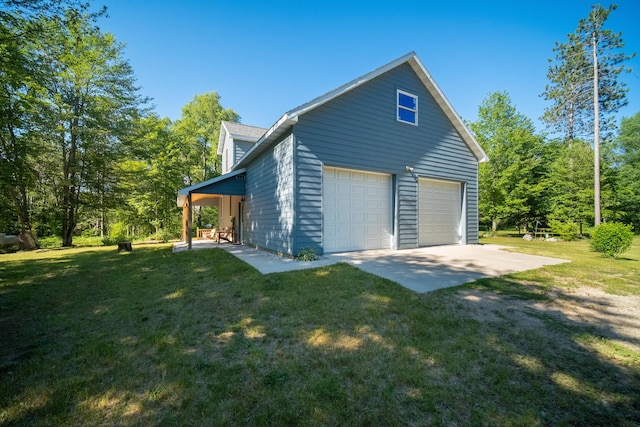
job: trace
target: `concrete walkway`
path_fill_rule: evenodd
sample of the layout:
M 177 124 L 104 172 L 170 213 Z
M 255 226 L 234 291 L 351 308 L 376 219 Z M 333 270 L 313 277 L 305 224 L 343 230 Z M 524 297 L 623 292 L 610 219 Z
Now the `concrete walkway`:
M 316 261 L 306 262 L 300 261 L 295 259 L 278 255 L 267 251 L 261 250 L 238 244 L 221 243 L 219 244 L 212 240 L 194 240 L 192 243 L 192 249 L 198 249 L 219 248 L 227 251 L 243 261 L 249 264 L 263 274 L 277 273 L 298 270 L 321 267 L 342 261 L 324 257 Z M 174 243 L 173 252 L 180 252 L 188 250 L 186 242 Z
M 504 246 L 490 245 L 451 245 L 402 250 L 376 250 L 338 253 L 326 255 L 320 260 L 305 262 L 283 257 L 264 251 L 240 245 L 220 244 L 207 240 L 192 242 L 193 249 L 217 247 L 226 250 L 265 274 L 321 267 L 340 262 L 345 262 L 365 271 L 396 282 L 405 287 L 420 293 L 427 292 L 442 288 L 450 287 L 488 277 L 497 277 L 512 273 L 539 268 L 543 266 L 568 262 L 567 260 L 503 251 Z M 178 243 L 174 245 L 174 252 L 186 250 L 186 244 Z

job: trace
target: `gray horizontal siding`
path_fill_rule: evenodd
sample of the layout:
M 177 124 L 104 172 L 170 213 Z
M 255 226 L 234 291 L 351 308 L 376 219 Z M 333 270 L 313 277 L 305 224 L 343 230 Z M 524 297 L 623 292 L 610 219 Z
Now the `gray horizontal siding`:
M 418 188 L 415 180 L 413 176 L 409 174 L 403 174 L 399 176 L 398 185 L 398 208 L 397 212 L 398 218 L 398 226 L 402 231 L 398 236 L 397 243 L 398 249 L 409 248 L 414 248 L 418 246 L 418 234 L 417 211 L 418 207 L 417 202 L 417 192 Z
M 313 249 L 319 254 L 323 254 L 322 245 L 322 196 L 322 164 L 308 148 L 303 145 L 296 147 L 294 157 L 296 162 L 295 175 L 295 196 L 296 218 L 294 240 L 294 253 L 296 254 L 302 249 Z
M 294 221 L 293 190 L 293 140 L 292 136 L 288 135 L 258 157 L 247 169 L 247 178 L 244 219 L 244 238 L 247 243 L 263 248 L 282 253 L 293 254 L 293 247 L 292 238 Z
M 239 160 L 254 144 L 254 143 L 243 141 L 234 140 L 234 145 L 233 143 L 234 151 L 233 164 L 235 165 Z
M 296 201 L 296 207 L 304 212 L 306 222 L 297 224 L 295 236 L 310 244 L 321 245 L 322 207 L 321 201 L 322 165 L 350 168 L 393 174 L 397 176 L 397 243 L 399 248 L 417 247 L 417 182 L 404 168 L 411 165 L 417 175 L 465 182 L 467 190 L 467 239 L 469 243 L 477 242 L 477 170 L 477 160 L 408 64 L 404 64 L 302 115 L 294 128 L 296 157 L 296 197 L 306 195 L 307 199 Z M 407 91 L 418 96 L 419 127 L 396 121 L 396 89 Z

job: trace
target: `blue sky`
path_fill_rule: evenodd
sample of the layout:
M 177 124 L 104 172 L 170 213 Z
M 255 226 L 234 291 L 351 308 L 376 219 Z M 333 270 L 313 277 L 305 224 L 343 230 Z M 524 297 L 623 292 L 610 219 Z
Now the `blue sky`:
M 151 97 L 157 113 L 173 120 L 180 118 L 181 108 L 197 94 L 215 90 L 220 94 L 222 105 L 239 113 L 244 124 L 269 127 L 285 112 L 411 51 L 415 51 L 458 113 L 466 120 L 475 121 L 479 104 L 492 91 L 507 91 L 518 109 L 543 129 L 538 120 L 547 104 L 540 96 L 547 83 L 548 58 L 556 41 L 564 42 L 568 33 L 574 31 L 580 18 L 587 17 L 592 3 L 578 0 L 494 1 L 442 1 L 422 0 L 387 1 L 309 0 L 305 1 L 203 0 L 106 0 L 109 18 L 99 21 L 100 29 L 113 33 L 120 42 L 126 43 L 125 54 L 133 68 L 143 95 Z M 640 51 L 640 1 L 621 0 L 607 22 L 607 28 L 623 33 L 626 54 Z M 629 105 L 618 114 L 627 117 L 640 111 L 640 57 L 626 63 L 634 71 L 621 77 L 629 87 Z

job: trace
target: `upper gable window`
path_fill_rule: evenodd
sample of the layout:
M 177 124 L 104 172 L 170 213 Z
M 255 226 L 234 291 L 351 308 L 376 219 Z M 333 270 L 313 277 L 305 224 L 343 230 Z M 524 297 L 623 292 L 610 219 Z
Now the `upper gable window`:
M 397 90 L 397 119 L 398 121 L 415 125 L 418 125 L 418 96 L 399 90 Z

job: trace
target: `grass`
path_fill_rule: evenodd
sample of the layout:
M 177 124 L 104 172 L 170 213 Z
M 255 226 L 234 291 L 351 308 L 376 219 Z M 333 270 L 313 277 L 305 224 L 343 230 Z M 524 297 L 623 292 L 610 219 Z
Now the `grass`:
M 103 240 L 100 236 L 73 236 L 73 246 L 76 247 L 99 246 L 105 246 Z M 48 236 L 44 237 L 39 237 L 38 240 L 41 249 L 56 249 L 62 247 L 62 238 L 58 236 Z M 141 236 L 131 239 L 133 241 L 139 243 L 148 242 L 154 240 L 159 241 L 163 240 L 156 235 L 152 235 L 150 236 Z M 113 246 L 116 244 L 108 244 L 106 246 Z
M 589 286 L 601 289 L 608 293 L 619 295 L 640 295 L 640 236 L 635 236 L 633 244 L 629 251 L 621 254 L 618 260 L 612 261 L 591 250 L 588 239 L 566 242 L 546 242 L 542 240 L 526 241 L 520 238 L 504 237 L 497 237 L 481 239 L 481 243 L 489 243 L 508 246 L 514 251 L 571 260 L 571 263 L 560 264 L 543 270 L 535 270 L 511 276 L 525 279 L 530 276 L 534 280 L 546 288 L 553 286 Z
M 74 246 L 103 246 L 102 238 L 99 236 L 73 236 L 73 242 Z M 38 238 L 38 242 L 41 248 L 45 249 L 49 249 L 60 248 L 62 245 L 62 238 L 58 236 L 47 236 Z
M 524 328 L 496 304 L 494 321 L 481 322 L 470 316 L 463 292 L 480 292 L 491 305 L 492 295 L 528 301 L 545 300 L 554 286 L 593 286 L 620 294 L 638 295 L 640 253 L 638 241 L 622 261 L 602 261 L 584 242 L 553 244 L 495 237 L 491 242 L 520 246 L 518 250 L 573 259 L 570 263 L 420 295 L 344 264 L 264 276 L 219 248 L 172 254 L 169 245 L 136 245 L 131 253 L 117 253 L 113 247 L 80 248 L 0 255 L 0 425 L 561 425 L 637 425 L 640 421 L 640 352 L 597 336 L 588 326 L 539 313 L 539 327 Z

